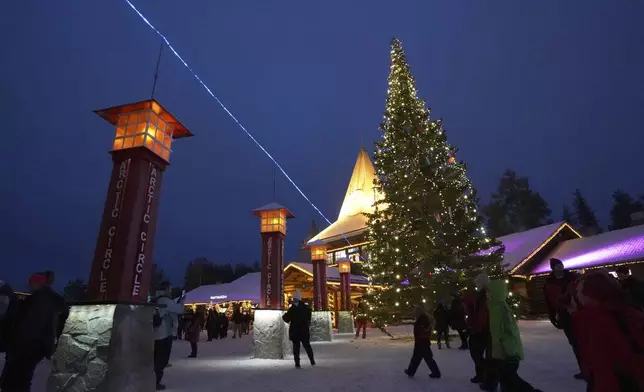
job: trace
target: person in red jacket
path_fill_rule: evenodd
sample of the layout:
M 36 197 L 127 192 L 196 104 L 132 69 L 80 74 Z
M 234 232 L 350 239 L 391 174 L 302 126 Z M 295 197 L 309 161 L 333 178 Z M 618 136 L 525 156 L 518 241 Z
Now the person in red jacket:
M 587 392 L 644 392 L 644 318 L 644 313 L 633 307 L 626 295 L 620 288 L 617 281 L 605 271 L 598 270 L 584 274 L 573 287 L 570 303 L 583 373 L 588 383 Z
M 497 384 L 495 368 L 491 355 L 491 338 L 489 326 L 489 316 L 487 304 L 487 287 L 489 283 L 489 277 L 484 274 L 480 274 L 475 281 L 477 292 L 473 295 L 463 301 L 466 303 L 467 315 L 467 323 L 469 334 L 469 346 L 470 354 L 475 366 L 475 376 L 469 381 L 480 384 L 481 390 L 488 391 L 492 391 Z
M 580 276 L 576 273 L 565 269 L 561 260 L 552 257 L 550 263 L 552 272 L 548 277 L 544 286 L 544 296 L 548 311 L 548 315 L 551 322 L 555 328 L 563 330 L 573 350 L 573 351 L 581 370 L 580 360 L 577 343 L 574 333 L 570 312 L 564 304 L 564 300 L 567 290 L 571 289 L 572 283 Z M 578 379 L 583 379 L 582 373 L 577 373 L 574 377 Z

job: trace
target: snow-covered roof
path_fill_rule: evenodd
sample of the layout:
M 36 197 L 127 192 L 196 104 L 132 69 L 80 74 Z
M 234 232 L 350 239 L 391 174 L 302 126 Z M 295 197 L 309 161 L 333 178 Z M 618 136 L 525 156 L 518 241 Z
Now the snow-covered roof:
M 513 273 L 526 262 L 547 242 L 556 236 L 559 232 L 565 228 L 573 229 L 565 222 L 558 222 L 539 227 L 529 230 L 500 237 L 497 239 L 505 245 L 505 250 L 503 263 L 506 265 L 505 269 Z
M 565 222 L 554 223 L 529 230 L 504 236 L 498 238 L 505 248 L 503 263 L 507 271 L 514 273 L 534 256 L 545 244 L 556 236 L 563 229 L 567 228 L 577 235 L 580 236 L 572 227 Z M 486 255 L 499 248 L 496 247 L 479 252 L 478 255 Z
M 366 150 L 361 149 L 358 155 L 339 215 L 337 220 L 319 233 L 309 241 L 309 243 L 318 240 L 323 240 L 330 242 L 341 239 L 343 236 L 350 237 L 361 234 L 366 228 L 367 222 L 367 218 L 364 214 L 373 212 L 375 203 L 383 197 L 374 187 L 373 183 L 376 177 L 374 167 Z
M 313 265 L 309 263 L 290 262 L 285 268 L 285 271 L 290 268 L 296 268 L 306 273 L 311 276 L 313 276 Z M 334 282 L 340 282 L 340 276 L 339 271 L 337 267 L 333 267 L 327 266 L 327 281 Z M 367 277 L 359 275 L 350 275 L 350 283 L 357 284 L 369 284 Z
M 250 300 L 254 302 L 259 302 L 260 298 L 261 272 L 249 273 L 230 283 L 211 285 L 206 285 L 198 287 L 186 293 L 185 304 L 217 302 L 234 301 L 241 301 Z
M 308 245 L 318 240 L 322 240 L 326 242 L 333 242 L 342 239 L 343 237 L 350 238 L 363 233 L 366 229 L 367 223 L 367 217 L 362 214 L 357 214 L 359 215 L 350 216 L 337 220 L 314 237 L 306 244 Z
M 261 271 L 253 273 L 249 273 L 230 283 L 200 286 L 186 293 L 185 302 L 187 304 L 218 302 L 237 301 L 244 301 L 249 300 L 255 302 L 260 302 Z M 289 268 L 297 268 L 306 273 L 312 276 L 313 272 L 312 264 L 308 263 L 296 263 L 292 262 L 285 267 L 285 271 Z M 340 282 L 340 277 L 337 267 L 327 267 L 327 282 Z M 350 279 L 350 283 L 355 284 L 369 284 L 368 280 L 365 276 L 351 275 Z
M 577 269 L 604 265 L 637 261 L 644 261 L 644 225 L 619 230 L 611 231 L 597 235 L 565 241 L 555 249 L 531 272 L 536 274 L 550 271 L 549 258 L 557 258 L 561 260 L 566 268 Z
M 273 202 L 253 210 L 251 212 L 255 215 L 259 216 L 259 213 L 263 211 L 278 210 L 284 210 L 287 218 L 293 218 L 294 216 L 287 208 L 277 203 Z

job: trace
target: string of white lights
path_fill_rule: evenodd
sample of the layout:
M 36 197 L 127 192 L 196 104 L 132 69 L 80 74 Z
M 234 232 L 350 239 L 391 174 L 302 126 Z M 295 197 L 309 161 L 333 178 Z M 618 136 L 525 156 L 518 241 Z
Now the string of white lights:
M 271 154 L 257 140 L 243 125 L 223 103 L 202 80 L 199 76 L 187 63 L 174 48 L 169 41 L 129 0 L 124 0 L 140 18 L 160 37 L 169 49 L 207 92 L 221 107 L 238 126 L 268 157 L 298 192 L 312 207 L 328 224 L 333 224 L 310 199 L 306 195 Z M 341 234 L 349 245 L 352 245 L 348 238 L 343 233 Z M 360 258 L 365 259 L 360 254 Z

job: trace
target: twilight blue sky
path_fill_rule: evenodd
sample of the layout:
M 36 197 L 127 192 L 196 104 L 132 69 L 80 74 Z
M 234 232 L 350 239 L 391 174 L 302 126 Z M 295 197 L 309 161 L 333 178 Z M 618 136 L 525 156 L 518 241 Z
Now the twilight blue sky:
M 458 158 L 468 162 L 472 179 L 482 196 L 487 199 L 507 166 L 530 178 L 532 185 L 548 200 L 556 218 L 575 187 L 581 188 L 606 226 L 613 189 L 641 193 L 644 137 L 641 113 L 644 106 L 644 2 L 591 0 L 497 1 L 376 0 L 310 2 L 296 1 L 245 2 L 133 0 L 254 135 L 262 142 L 327 216 L 335 220 L 360 145 L 361 131 L 366 142 L 380 137 L 377 128 L 384 108 L 391 36 L 401 37 L 421 94 L 436 115 L 444 118 L 450 142 L 461 149 Z M 3 184 L 0 191 L 0 278 L 21 286 L 30 272 L 47 268 L 57 270 L 59 283 L 88 275 L 111 167 L 108 151 L 114 130 L 91 110 L 148 98 L 160 40 L 123 1 L 10 1 L 0 5 L 0 99 L 3 134 L 0 156 Z M 272 170 L 270 162 L 173 57 L 165 51 L 156 98 L 197 135 L 173 145 L 175 152 L 164 180 L 154 259 L 179 283 L 186 262 L 201 255 L 218 262 L 245 262 L 259 258 L 258 222 L 248 211 L 272 200 Z M 298 216 L 291 221 L 286 253 L 291 260 L 315 213 L 283 178 L 278 179 L 278 200 Z

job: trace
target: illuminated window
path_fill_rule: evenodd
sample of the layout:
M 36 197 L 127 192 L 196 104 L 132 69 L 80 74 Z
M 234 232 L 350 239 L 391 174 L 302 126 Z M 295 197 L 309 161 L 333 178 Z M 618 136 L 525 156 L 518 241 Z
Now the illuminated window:
M 261 232 L 281 232 L 282 234 L 286 234 L 286 210 L 270 210 L 266 211 L 260 211 L 260 228 Z
M 327 251 L 327 247 L 326 245 L 322 245 L 320 246 L 311 246 L 311 259 L 314 260 L 323 260 L 327 259 L 327 254 L 326 249 Z
M 169 161 L 173 131 L 173 127 L 167 123 L 153 110 L 148 109 L 141 111 L 128 113 L 120 115 L 117 122 L 115 138 L 113 144 L 113 151 L 136 147 L 145 147 L 166 161 Z
M 336 260 L 341 259 L 347 258 L 347 254 L 346 250 L 335 251 L 335 258 Z

